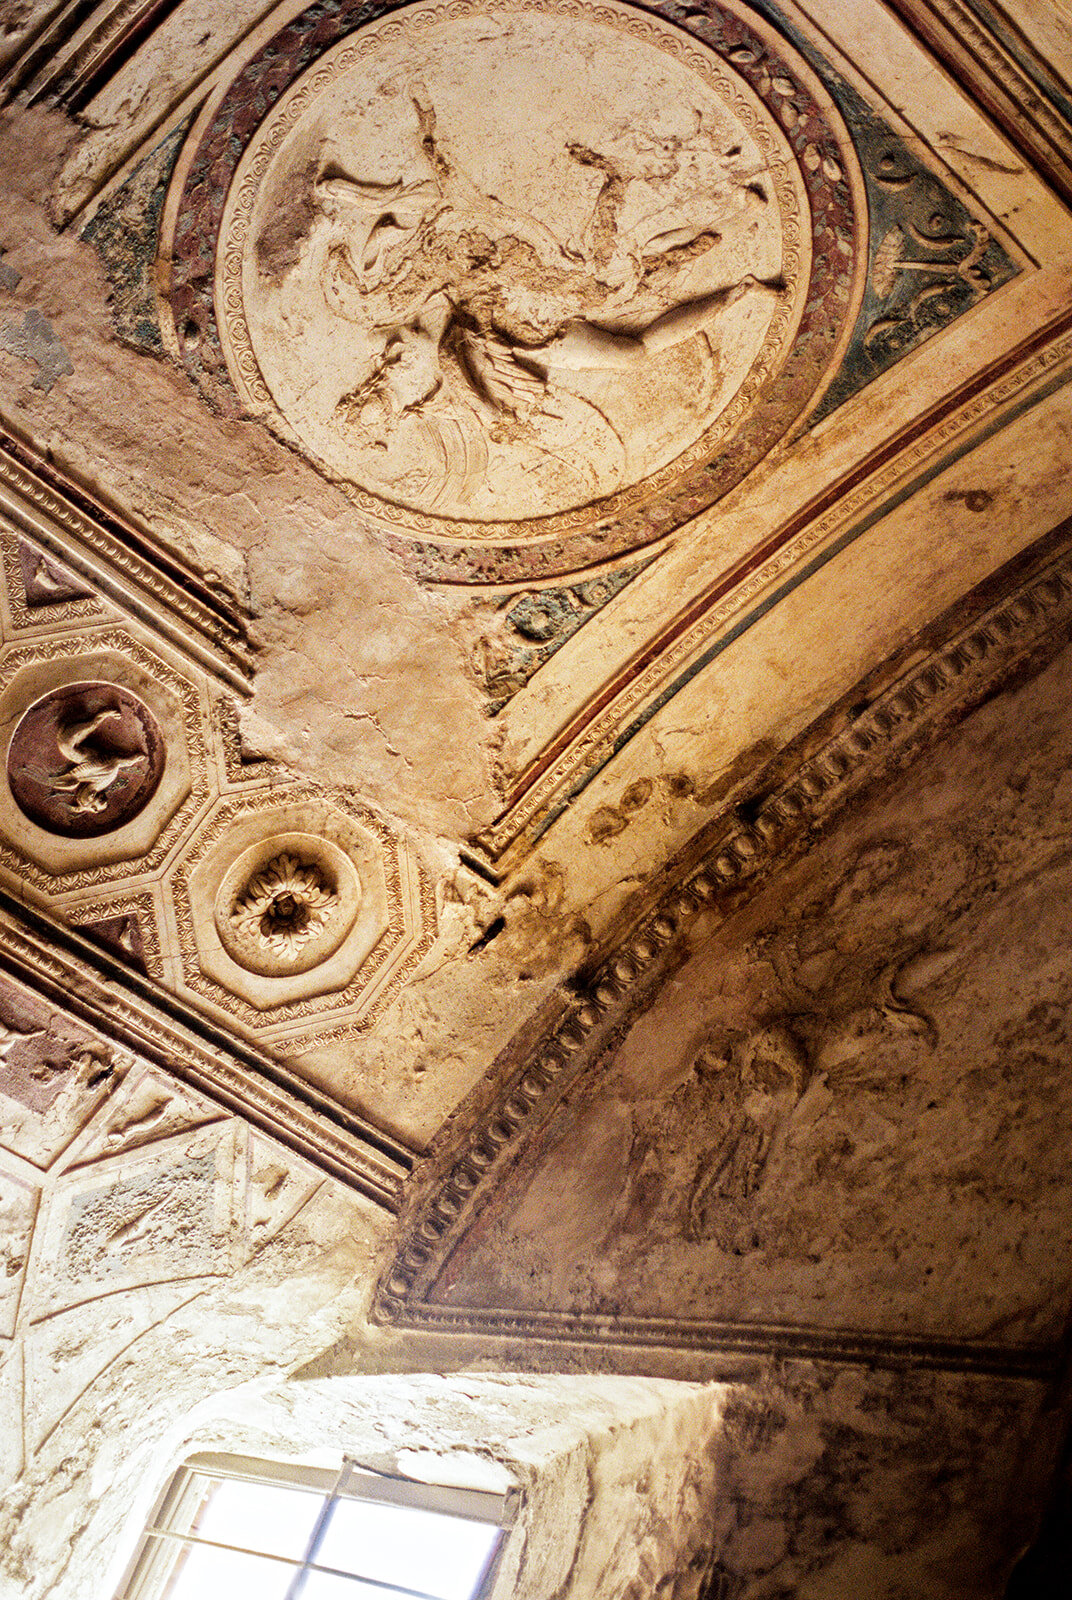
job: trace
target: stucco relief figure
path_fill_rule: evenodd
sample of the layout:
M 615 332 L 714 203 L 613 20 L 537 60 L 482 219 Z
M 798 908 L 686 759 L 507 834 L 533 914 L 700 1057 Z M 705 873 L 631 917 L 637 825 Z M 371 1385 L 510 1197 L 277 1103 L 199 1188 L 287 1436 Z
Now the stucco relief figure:
M 754 274 L 656 309 L 678 286 L 679 268 L 719 248 L 718 198 L 697 225 L 667 230 L 623 247 L 615 225 L 629 180 L 586 148 L 568 146 L 570 158 L 606 174 L 592 221 L 582 239 L 563 243 L 549 229 L 486 195 L 435 144 L 435 112 L 414 102 L 427 169 L 386 185 L 336 173 L 315 183 L 315 206 L 329 236 L 323 289 L 342 317 L 369 330 L 370 358 L 357 383 L 337 402 L 336 415 L 361 451 L 417 450 L 426 461 L 410 477 L 430 506 L 468 501 L 487 472 L 495 445 L 524 444 L 550 455 L 566 452 L 572 433 L 596 433 L 599 465 L 579 487 L 584 494 L 618 487 L 633 474 L 631 435 L 616 419 L 615 407 L 569 385 L 568 374 L 632 376 L 663 353 L 692 342 L 689 379 L 700 407 L 709 410 L 720 386 L 719 321 L 742 299 L 773 306 L 784 292 L 780 281 L 760 282 Z M 740 174 L 721 204 L 741 210 L 763 210 L 768 200 L 754 174 Z
M 775 1141 L 785 1130 L 812 1074 L 800 1042 L 782 1026 L 773 1026 L 734 1044 L 724 1055 L 717 1050 L 700 1053 L 695 1070 L 706 1095 L 705 1115 L 718 1136 L 699 1164 L 688 1202 L 686 1236 L 695 1241 L 713 1239 L 725 1250 L 740 1254 L 755 1246 L 757 1222 L 754 1207 L 765 1178 Z
M 359 65 L 324 77 L 297 117 L 280 106 L 281 138 L 266 124 L 257 180 L 232 191 L 251 210 L 241 283 L 242 333 L 286 427 L 338 476 L 417 513 L 476 521 L 545 517 L 629 488 L 675 460 L 719 418 L 765 351 L 777 313 L 793 296 L 783 272 L 783 205 L 761 138 L 707 77 L 655 45 L 626 35 L 611 21 L 507 10 L 493 18 L 466 19 L 367 47 Z M 221 302 L 240 303 L 229 274 L 237 252 L 220 269 Z M 228 359 L 239 386 L 249 365 L 237 344 Z
M 145 751 L 130 755 L 105 754 L 95 750 L 90 742 L 104 724 L 122 716 L 118 708 L 110 707 L 85 720 L 78 720 L 56 732 L 56 744 L 67 765 L 50 777 L 53 793 L 64 797 L 73 816 L 97 816 L 107 808 L 109 791 L 133 769 L 144 769 L 148 759 Z
M 8 776 L 14 798 L 26 816 L 49 831 L 83 838 L 110 831 L 137 815 L 155 791 L 164 767 L 164 748 L 161 734 L 149 709 L 127 691 L 108 683 L 74 684 L 54 691 L 29 708 L 18 724 L 9 749 Z

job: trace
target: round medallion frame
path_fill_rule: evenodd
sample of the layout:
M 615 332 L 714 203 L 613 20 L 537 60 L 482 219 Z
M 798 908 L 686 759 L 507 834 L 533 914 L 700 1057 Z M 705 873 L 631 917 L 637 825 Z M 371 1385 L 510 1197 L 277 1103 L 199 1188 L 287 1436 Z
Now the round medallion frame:
M 782 182 L 805 202 L 799 240 L 785 239 L 783 275 L 799 280 L 791 311 L 784 311 L 777 358 L 747 380 L 705 438 L 634 487 L 555 515 L 514 522 L 461 522 L 417 513 L 345 482 L 341 485 L 367 521 L 421 578 L 439 582 L 520 584 L 580 570 L 657 542 L 721 498 L 818 402 L 850 333 L 863 290 L 866 217 L 862 177 L 845 128 L 813 71 L 777 32 L 743 6 L 710 0 L 682 22 L 660 14 L 671 7 L 624 4 L 578 5 L 577 0 L 502 0 L 502 9 L 594 18 L 681 51 L 725 84 L 737 82 L 741 103 L 763 105 L 762 128 L 777 128 Z M 243 341 L 233 336 L 242 310 L 232 291 L 245 243 L 232 201 L 281 127 L 291 95 L 315 94 L 322 81 L 317 66 L 337 47 L 358 52 L 371 26 L 417 27 L 421 16 L 464 15 L 487 9 L 476 0 L 416 0 L 416 4 L 388 8 L 372 22 L 357 4 L 343 4 L 329 17 L 314 6 L 271 35 L 261 29 L 242 72 L 213 97 L 192 129 L 176 167 L 162 223 L 162 256 L 171 256 L 163 309 L 167 339 L 194 381 L 231 413 L 265 405 L 253 363 L 244 356 L 245 407 L 230 378 L 225 344 L 235 362 Z M 287 425 L 272 417 L 273 425 L 287 437 Z
M 352 929 L 363 894 L 353 861 L 330 839 L 297 831 L 271 836 L 247 847 L 227 869 L 216 896 L 214 921 L 219 939 L 228 956 L 246 970 L 262 977 L 287 977 L 311 971 L 335 953 Z M 289 949 L 284 941 L 272 941 L 268 924 L 273 909 L 284 899 L 296 901 L 298 937 Z M 241 917 L 243 907 L 254 913 Z M 300 903 L 308 896 L 308 910 Z
M 68 839 L 91 839 L 115 832 L 136 818 L 152 800 L 163 775 L 167 751 L 161 729 L 149 708 L 126 687 L 103 680 L 73 682 L 49 690 L 24 711 L 11 734 L 7 755 L 7 777 L 12 796 L 23 815 L 46 832 Z

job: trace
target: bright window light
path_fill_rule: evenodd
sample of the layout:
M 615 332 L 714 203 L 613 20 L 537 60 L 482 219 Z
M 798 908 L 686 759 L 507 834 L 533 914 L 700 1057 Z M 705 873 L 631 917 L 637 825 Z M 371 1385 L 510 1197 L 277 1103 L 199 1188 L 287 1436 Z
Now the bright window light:
M 194 1458 L 181 1467 L 162 1496 L 116 1600 L 408 1600 L 484 1600 L 517 1496 L 428 1485 L 368 1473 L 347 1461 L 338 1474 L 234 1457 L 205 1455 Z

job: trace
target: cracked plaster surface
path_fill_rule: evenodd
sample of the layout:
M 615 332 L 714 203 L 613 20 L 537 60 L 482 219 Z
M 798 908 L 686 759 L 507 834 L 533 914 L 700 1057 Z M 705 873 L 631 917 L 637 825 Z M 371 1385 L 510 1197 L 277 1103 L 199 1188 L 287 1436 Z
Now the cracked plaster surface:
M 32 126 L 43 166 L 59 167 L 69 130 L 36 111 L 0 137 L 0 166 L 8 187 L 3 316 L 40 306 L 73 358 L 46 393 L 14 351 L 0 352 L 0 410 L 253 606 L 262 651 L 249 738 L 325 781 L 346 782 L 425 833 L 424 849 L 446 877 L 445 939 L 437 955 L 392 1011 L 389 1036 L 305 1064 L 345 1101 L 383 1105 L 417 1142 L 428 1139 L 516 1022 L 588 948 L 592 924 L 609 924 L 621 894 L 733 787 L 733 768 L 715 773 L 685 707 L 653 737 L 654 767 L 614 772 L 577 821 L 576 836 L 540 854 L 499 897 L 454 865 L 452 844 L 494 810 L 499 733 L 482 720 L 482 682 L 468 663 L 478 627 L 470 599 L 422 593 L 354 522 L 343 498 L 253 424 L 214 419 L 166 364 L 120 352 L 109 330 L 106 282 L 91 252 L 46 227 L 19 144 Z M 831 1372 L 799 1363 L 751 1373 L 729 1405 L 688 1398 L 676 1441 L 709 1475 L 649 1473 L 651 1454 L 676 1442 L 636 1412 L 613 1445 L 562 1450 L 563 1486 L 550 1543 L 528 1571 L 533 1600 L 585 1600 L 602 1590 L 639 1600 L 655 1593 L 693 1600 L 701 1578 L 692 1557 L 711 1553 L 745 1600 L 839 1600 L 847 1590 L 892 1600 L 975 1600 L 998 1593 L 1025 1522 L 1007 1487 L 1029 1502 L 1052 1454 L 1051 1427 L 1035 1387 L 991 1380 Z M 8 1582 L 18 1600 L 89 1595 L 98 1567 L 65 1560 L 72 1542 L 114 1539 L 125 1507 L 101 1493 L 111 1476 L 141 1470 L 163 1431 L 177 1444 L 198 1393 L 273 1377 L 345 1333 L 353 1361 L 447 1364 L 459 1357 L 361 1329 L 361 1306 L 375 1272 L 370 1249 L 387 1224 L 327 1195 L 288 1240 L 186 1306 L 161 1299 L 145 1342 L 63 1420 L 7 1502 Z M 707 1062 L 734 1061 L 760 1081 L 729 1107 L 754 1128 L 740 1156 L 698 1186 L 685 1159 L 695 1233 L 738 1238 L 718 1214 L 731 1178 L 754 1200 L 768 1113 L 787 1109 L 798 1046 L 761 1016 L 771 1069 L 730 1046 Z M 927 1055 L 927 1015 L 899 990 L 883 1007 L 861 990 L 820 1070 L 852 1078 L 853 1049 Z M 1004 481 L 957 479 L 962 497 L 937 521 L 949 570 L 984 545 L 968 495 L 991 494 L 988 521 L 1018 521 L 1026 491 L 1010 470 Z M 119 85 L 86 149 L 105 161 L 124 119 L 152 110 L 129 83 Z M 629 1087 L 638 1101 L 660 1099 L 645 1075 L 682 1032 L 674 1007 Z M 67 1382 L 94 1342 L 127 1336 L 107 1318 L 73 1327 Z M 113 1220 L 112 1245 L 148 1237 L 169 1218 L 151 1207 Z M 680 1104 L 661 1128 L 667 1190 L 685 1145 Z M 736 950 L 740 1032 L 764 1009 Z M 749 707 L 740 773 L 764 754 L 759 713 Z M 934 959 L 901 975 L 940 990 L 950 973 Z M 252 1208 L 269 1210 L 278 1176 L 266 1160 Z M 727 718 L 737 686 L 731 678 L 703 715 Z M 150 1102 L 130 1122 L 139 1140 L 160 1131 Z M 1024 805 L 1044 779 L 1011 765 Z M 833 912 L 847 946 L 860 936 L 840 901 Z M 441 1423 L 422 1438 L 430 1450 L 458 1439 Z M 597 1170 L 592 1191 L 602 1203 L 615 1181 Z M 833 1138 L 831 1171 L 848 1155 Z M 689 1042 L 709 1043 L 710 1017 Z M 538 691 L 557 709 L 555 685 Z
M 166 361 L 125 350 L 109 324 L 107 280 L 92 248 L 51 229 L 39 202 L 47 170 L 56 170 L 72 137 L 68 123 L 51 113 L 22 113 L 0 125 L 0 186 L 5 192 L 7 267 L 22 279 L 5 297 L 7 315 L 37 307 L 71 357 L 74 372 L 59 374 L 47 393 L 27 382 L 25 362 L 0 350 L 0 414 L 47 446 L 90 486 L 125 508 L 153 534 L 249 603 L 259 650 L 254 709 L 276 732 L 276 754 L 324 782 L 353 784 L 373 803 L 413 826 L 454 840 L 480 826 L 492 813 L 489 755 L 497 737 L 484 715 L 481 688 L 451 627 L 457 601 L 420 590 L 368 532 L 343 496 L 253 422 L 217 420 Z M 36 125 L 37 158 L 32 170 L 24 160 L 30 121 Z

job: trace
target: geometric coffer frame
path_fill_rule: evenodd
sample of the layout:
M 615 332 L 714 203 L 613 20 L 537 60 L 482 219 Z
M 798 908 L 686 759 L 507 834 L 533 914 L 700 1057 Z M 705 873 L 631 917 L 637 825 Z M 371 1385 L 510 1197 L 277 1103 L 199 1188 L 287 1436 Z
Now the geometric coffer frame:
M 0 785 L 0 862 L 23 882 L 30 882 L 52 897 L 151 873 L 165 861 L 208 803 L 210 792 L 205 735 L 207 701 L 203 687 L 160 658 L 123 627 L 111 626 L 72 635 L 41 639 L 0 651 L 0 735 L 8 762 L 9 782 Z M 10 775 L 22 733 L 39 708 L 72 703 L 72 696 L 95 689 L 98 702 L 106 686 L 113 686 L 116 705 L 122 699 L 141 708 L 160 743 L 159 772 L 153 791 L 101 830 L 89 807 L 108 793 L 92 795 L 92 778 L 81 787 L 91 793 L 83 808 L 91 831 L 79 833 L 77 779 L 94 770 L 90 757 L 101 753 L 93 738 L 106 737 L 107 713 L 83 723 L 83 742 L 52 753 L 57 777 L 42 754 L 35 771 L 32 751 L 19 762 L 20 776 L 37 779 L 36 788 L 67 781 L 69 787 L 67 817 L 48 822 L 28 799 L 19 800 Z M 126 773 L 114 773 L 113 790 L 121 787 Z
M 181 956 L 180 986 L 242 1024 L 265 1043 L 289 1041 L 314 1031 L 318 1043 L 366 1030 L 431 946 L 436 930 L 435 887 L 396 832 L 345 793 L 297 784 L 219 800 L 167 876 L 164 888 L 176 920 Z M 284 904 L 289 918 L 272 923 L 273 907 Z
M 241 747 L 234 704 L 211 676 L 179 652 L 161 651 L 140 626 L 103 603 L 96 626 L 58 615 L 34 617 L 39 637 L 0 643 L 0 734 L 5 764 L 0 782 L 0 877 L 35 897 L 157 982 L 269 1047 L 325 1042 L 368 1029 L 432 945 L 436 930 L 435 888 L 403 838 L 345 791 L 326 792 L 268 760 L 250 759 Z

